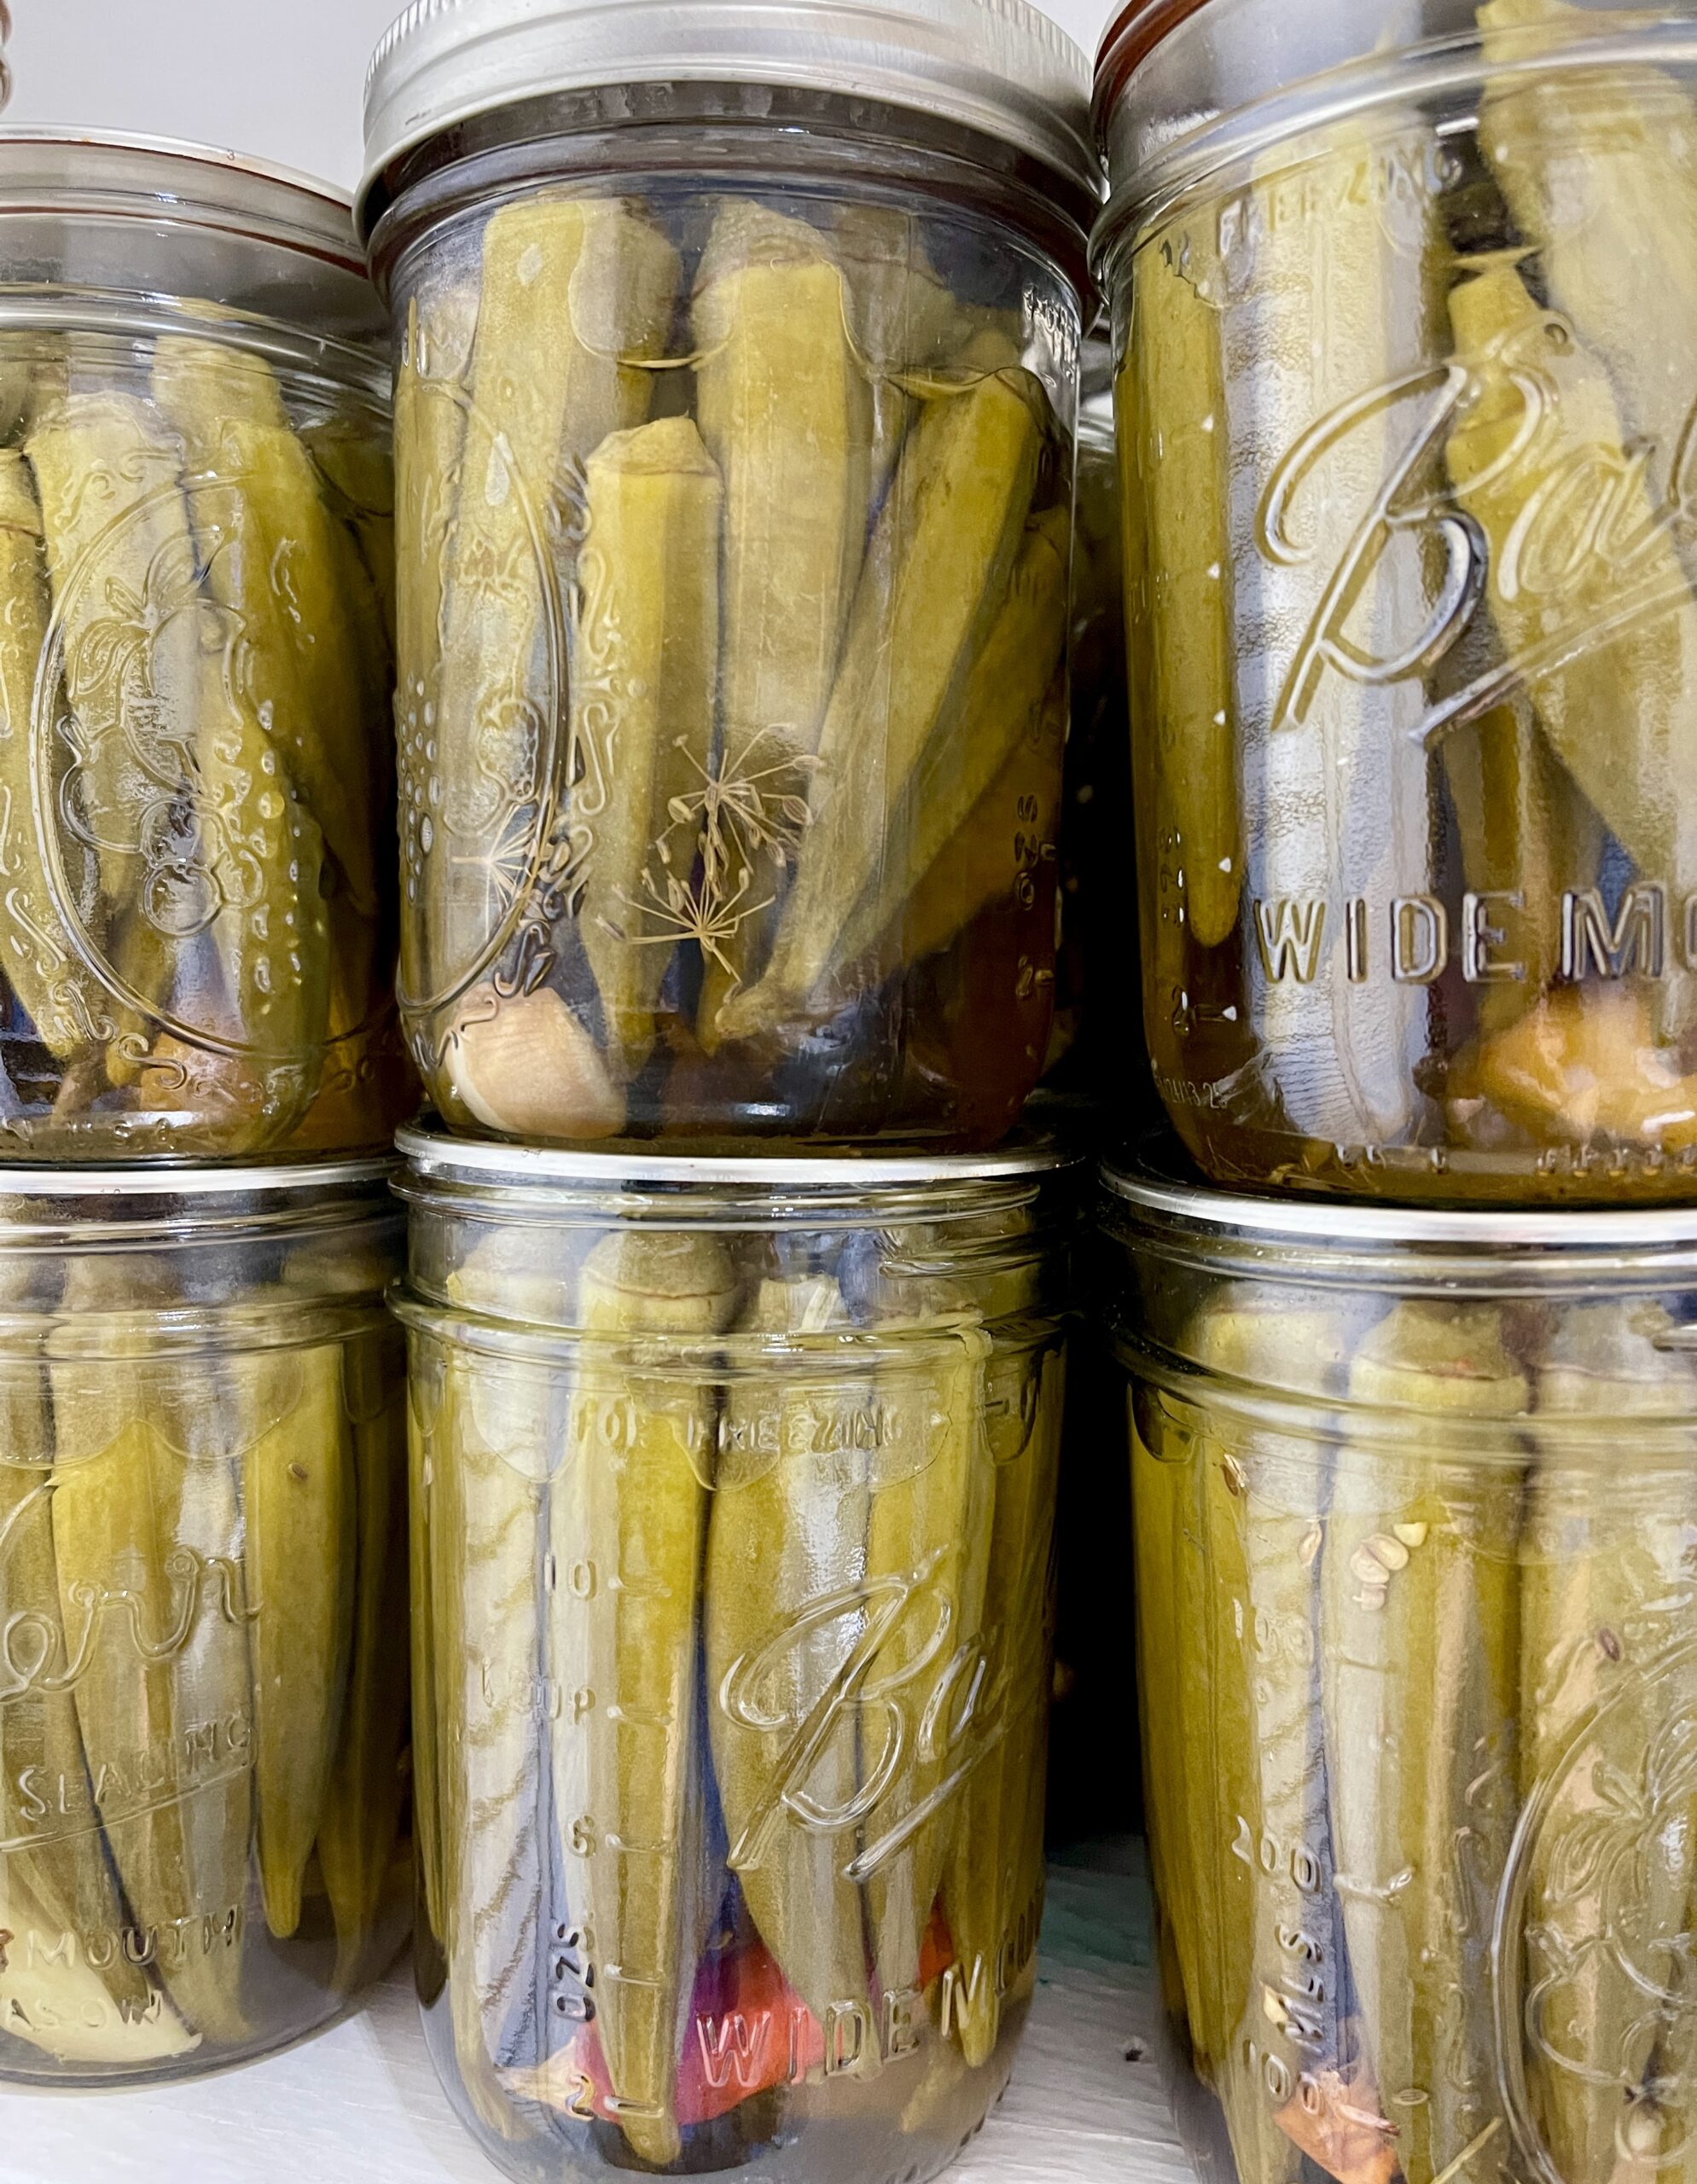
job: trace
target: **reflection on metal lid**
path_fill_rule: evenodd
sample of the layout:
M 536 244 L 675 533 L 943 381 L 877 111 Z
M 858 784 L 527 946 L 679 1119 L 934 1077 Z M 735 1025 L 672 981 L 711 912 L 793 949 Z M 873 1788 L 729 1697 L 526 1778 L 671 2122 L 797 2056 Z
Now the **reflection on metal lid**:
M 1088 59 L 1059 27 L 1025 0 L 415 0 L 381 41 L 366 78 L 366 178 L 359 197 L 395 158 L 454 125 L 520 99 L 620 84 L 718 82 L 796 87 L 935 113 L 1011 145 L 1099 196 L 1101 172 L 1090 136 Z
M 1026 1138 L 993 1153 L 835 1156 L 690 1154 L 676 1149 L 675 1140 L 664 1149 L 603 1152 L 542 1148 L 459 1139 L 434 1129 L 417 1126 L 398 1133 L 397 1147 L 418 1175 L 494 1185 L 572 1186 L 613 1190 L 722 1188 L 789 1194 L 872 1188 L 922 1192 L 934 1186 L 1043 1175 L 1074 1165 L 1066 1153 L 1043 1139 Z

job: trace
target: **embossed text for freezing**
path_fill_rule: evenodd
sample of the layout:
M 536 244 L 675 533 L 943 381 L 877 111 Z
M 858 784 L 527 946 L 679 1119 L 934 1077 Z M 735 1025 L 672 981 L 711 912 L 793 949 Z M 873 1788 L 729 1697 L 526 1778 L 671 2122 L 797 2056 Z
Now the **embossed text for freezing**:
M 1393 456 L 1349 537 L 1298 646 L 1272 717 L 1274 731 L 1302 726 L 1330 675 L 1374 688 L 1426 677 L 1455 647 L 1484 600 L 1490 549 L 1479 523 L 1456 506 L 1445 479 L 1444 446 L 1479 402 L 1518 398 L 1520 412 L 1492 421 L 1503 451 L 1469 484 L 1520 510 L 1496 557 L 1495 589 L 1536 624 L 1536 638 L 1431 706 L 1411 732 L 1428 746 L 1458 723 L 1478 717 L 1520 688 L 1689 601 L 1685 573 L 1668 549 L 1697 542 L 1697 410 L 1688 417 L 1673 449 L 1668 485 L 1658 502 L 1651 491 L 1658 447 L 1641 439 L 1621 444 L 1576 441 L 1543 357 L 1571 350 L 1573 329 L 1558 313 L 1548 312 L 1493 345 L 1481 359 L 1435 363 L 1365 390 L 1316 421 L 1281 459 L 1258 513 L 1257 546 L 1269 563 L 1292 570 L 1313 565 L 1320 547 L 1307 536 L 1309 503 L 1336 492 L 1340 454 L 1357 434 L 1392 436 Z M 1421 588 L 1427 618 L 1370 649 L 1353 630 L 1362 599 L 1386 600 L 1414 589 L 1376 581 L 1398 542 L 1415 556 L 1442 555 L 1443 578 Z
M 1399 984 L 1432 984 L 1455 962 L 1468 984 L 1514 983 L 1528 978 L 1527 961 L 1545 920 L 1555 920 L 1561 976 L 1570 979 L 1664 979 L 1680 963 L 1697 970 L 1697 892 L 1677 900 L 1659 882 L 1642 881 L 1624 887 L 1612 914 L 1599 889 L 1568 890 L 1555 903 L 1529 904 L 1523 890 L 1467 892 L 1455 920 L 1443 899 L 1426 893 L 1399 896 L 1375 909 L 1364 897 L 1350 897 L 1338 906 L 1322 897 L 1258 897 L 1251 903 L 1254 938 L 1263 975 L 1269 983 L 1311 983 L 1327 960 L 1335 921 L 1342 933 L 1345 975 L 1352 984 L 1386 975 Z

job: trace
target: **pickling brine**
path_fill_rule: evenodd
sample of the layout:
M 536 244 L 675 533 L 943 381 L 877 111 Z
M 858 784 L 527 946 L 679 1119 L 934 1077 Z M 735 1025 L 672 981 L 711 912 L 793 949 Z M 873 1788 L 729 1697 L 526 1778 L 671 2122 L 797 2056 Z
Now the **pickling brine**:
M 419 1987 L 430 2048 L 456 2106 L 500 2168 L 523 2180 L 702 2171 L 786 2184 L 859 2184 L 934 2174 L 977 2128 L 1004 2085 L 1036 1981 L 1051 1636 L 1051 1548 L 1062 1394 L 1063 1176 L 1044 1152 L 946 1161 L 695 1161 L 687 1179 L 618 1155 L 534 1153 L 409 1132 L 411 1272 L 398 1303 L 411 1339 L 415 1711 L 421 1874 Z
M 519 93 L 482 120 L 483 154 L 450 132 L 418 146 L 366 208 L 397 328 L 404 1008 L 416 1054 L 439 1112 L 459 1130 L 544 1142 L 658 1136 L 990 1145 L 1006 1133 L 1043 1066 L 1054 1000 L 1056 822 L 1067 714 L 1066 652 L 1081 229 L 1090 186 L 1061 175 L 1044 203 L 1006 184 L 1006 113 L 927 166 L 936 118 L 892 109 L 875 142 L 834 91 L 739 86 L 735 60 L 648 110 L 640 81 L 612 86 L 579 56 L 565 7 L 544 55 L 583 87 L 540 140 Z M 411 115 L 400 88 L 450 59 L 451 31 L 426 21 L 398 38 L 375 95 L 376 138 Z M 1059 129 L 1081 96 L 1070 46 L 1006 10 L 996 34 L 1054 79 Z M 473 42 L 506 18 L 492 3 L 457 26 Z M 680 130 L 699 154 L 682 174 L 670 147 Z M 618 111 L 619 157 L 591 125 Z M 631 73 L 666 73 L 632 42 Z
M 1256 2184 L 1326 2175 L 1342 2184 L 1430 2184 L 1470 2171 L 1589 2184 L 1675 2172 L 1697 2122 L 1697 2027 L 1691 2001 L 1697 1687 L 1697 1265 L 1688 1240 L 1658 1211 L 1519 1216 L 1319 1210 L 1183 1187 L 1148 1170 L 1110 1178 L 1104 1220 L 1122 1254 L 1114 1330 L 1127 1370 L 1147 1807 L 1168 2031 L 1165 2059 L 1183 2136 L 1205 2173 Z
M 1690 463 L 1697 324 L 1697 15 L 1677 4 L 1650 18 L 1561 0 L 1447 0 L 1422 16 L 1427 46 L 1400 48 L 1372 12 L 1310 3 L 1285 22 L 1279 64 L 1241 65 L 1272 12 L 1255 0 L 1210 0 L 1164 40 L 1132 9 L 1106 49 L 1098 104 L 1119 185 L 1101 243 L 1116 316 L 1119 433 L 1126 496 L 1145 1020 L 1159 1087 L 1183 1141 L 1215 1179 L 1460 1200 L 1689 1197 L 1697 1179 L 1697 520 Z M 1158 129 L 1200 72 L 1219 76 L 1225 109 L 1205 127 Z

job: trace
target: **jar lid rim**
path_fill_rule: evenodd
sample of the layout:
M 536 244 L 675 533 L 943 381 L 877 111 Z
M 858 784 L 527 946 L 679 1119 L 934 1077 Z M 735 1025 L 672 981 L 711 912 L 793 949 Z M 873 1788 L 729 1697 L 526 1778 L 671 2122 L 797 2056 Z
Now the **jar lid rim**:
M 1102 141 L 1107 116 L 1131 75 L 1164 39 L 1206 5 L 1208 0 L 1130 0 L 1109 20 L 1097 47 L 1092 94 L 1092 118 L 1099 143 Z
M 335 183 L 283 164 L 196 140 L 66 125 L 0 123 L 0 187 L 4 187 L 8 166 L 17 164 L 16 154 L 30 148 L 65 149 L 98 166 L 105 154 L 123 154 L 168 169 L 177 166 L 235 177 L 274 196 L 279 206 L 288 206 L 295 225 L 320 228 L 323 245 L 343 249 L 352 264 L 363 270 L 352 223 L 353 196 Z M 86 183 L 99 179 L 97 173 L 82 173 L 78 179 Z
M 101 1197 L 247 1197 L 264 1193 L 326 1191 L 391 1181 L 400 1165 L 392 1153 L 346 1158 L 262 1163 L 160 1160 L 148 1164 L 0 1165 L 0 1198 L 84 1199 Z
M 1106 1194 L 1164 1221 L 1261 1246 L 1297 1245 L 1320 1261 L 1334 1250 L 1341 1257 L 1359 1245 L 1441 1246 L 1486 1258 L 1493 1252 L 1570 1253 L 1595 1248 L 1697 1250 L 1697 1209 L 1687 1205 L 1525 1208 L 1439 1206 L 1318 1195 L 1271 1197 L 1189 1180 L 1156 1152 L 1101 1163 L 1098 1179 Z
M 396 1144 L 413 1173 L 500 1185 L 685 1188 L 705 1187 L 841 1191 L 845 1188 L 924 1189 L 934 1184 L 1004 1181 L 1055 1173 L 1078 1165 L 1077 1157 L 1047 1139 L 1031 1136 L 990 1153 L 697 1155 L 674 1148 L 614 1152 L 514 1145 L 450 1136 L 439 1127 L 414 1125 L 398 1131 Z
M 1032 156 L 1100 201 L 1103 176 L 1090 125 L 1090 64 L 1078 44 L 1028 0 L 413 0 L 378 42 L 365 84 L 365 170 L 354 204 L 362 234 L 375 186 L 391 163 L 449 128 L 510 103 L 550 95 L 637 84 L 724 83 L 823 91 L 941 115 Z

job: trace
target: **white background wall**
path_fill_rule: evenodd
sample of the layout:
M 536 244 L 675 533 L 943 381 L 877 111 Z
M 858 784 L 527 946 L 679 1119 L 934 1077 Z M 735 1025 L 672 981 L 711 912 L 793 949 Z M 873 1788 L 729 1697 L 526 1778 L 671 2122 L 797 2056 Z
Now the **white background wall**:
M 9 0 L 15 28 L 9 51 L 15 83 L 9 120 L 66 122 L 213 142 L 351 183 L 358 168 L 360 96 L 368 55 L 403 0 Z M 1047 0 L 1048 10 L 1091 53 L 1109 11 L 1108 0 Z

